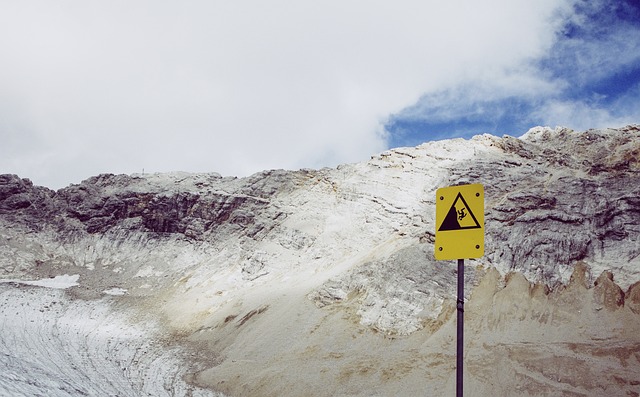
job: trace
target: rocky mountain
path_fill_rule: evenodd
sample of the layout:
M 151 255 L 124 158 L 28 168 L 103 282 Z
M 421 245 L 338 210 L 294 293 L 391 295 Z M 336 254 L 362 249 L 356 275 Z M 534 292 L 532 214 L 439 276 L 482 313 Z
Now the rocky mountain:
M 266 171 L 243 179 L 212 174 L 100 175 L 55 192 L 14 175 L 0 175 L 0 291 L 6 302 L 2 307 L 2 364 L 15 370 L 0 375 L 0 392 L 9 395 L 83 395 L 98 387 L 122 395 L 310 395 L 450 395 L 455 387 L 455 263 L 433 259 L 436 188 L 467 183 L 482 183 L 485 188 L 485 257 L 466 261 L 465 387 L 470 395 L 640 395 L 640 126 L 578 132 L 563 128 L 534 128 L 519 138 L 484 135 L 389 150 L 361 163 L 320 170 Z M 25 369 L 43 374 L 37 382 L 22 374 Z M 56 341 L 50 345 L 34 342 L 33 334 Z M 115 368 L 113 374 L 91 381 L 106 368 Z M 118 323 L 118 331 L 101 329 L 105 323 Z

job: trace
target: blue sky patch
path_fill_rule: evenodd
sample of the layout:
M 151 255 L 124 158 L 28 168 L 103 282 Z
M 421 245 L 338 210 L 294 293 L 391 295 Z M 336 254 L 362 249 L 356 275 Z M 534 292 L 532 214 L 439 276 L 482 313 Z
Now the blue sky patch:
M 417 103 L 389 117 L 385 127 L 388 133 L 390 147 L 413 146 L 425 141 L 470 136 L 482 133 L 490 133 L 499 136 L 505 134 L 518 136 L 537 125 L 564 126 L 576 129 L 604 127 L 617 127 L 621 123 L 640 123 L 640 53 L 640 4 L 636 1 L 577 2 L 574 15 L 556 32 L 556 41 L 546 54 L 522 66 L 524 75 L 534 70 L 541 83 L 542 88 L 518 91 L 517 87 L 501 94 L 499 88 L 493 89 L 491 82 L 480 85 L 470 84 L 424 95 Z M 547 84 L 555 88 L 549 90 Z

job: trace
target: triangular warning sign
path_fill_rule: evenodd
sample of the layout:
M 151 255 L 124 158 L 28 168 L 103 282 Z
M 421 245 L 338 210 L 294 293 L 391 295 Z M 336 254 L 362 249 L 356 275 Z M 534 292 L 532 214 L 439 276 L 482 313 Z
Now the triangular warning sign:
M 439 231 L 447 231 L 482 228 L 461 193 L 458 194 L 438 230 Z

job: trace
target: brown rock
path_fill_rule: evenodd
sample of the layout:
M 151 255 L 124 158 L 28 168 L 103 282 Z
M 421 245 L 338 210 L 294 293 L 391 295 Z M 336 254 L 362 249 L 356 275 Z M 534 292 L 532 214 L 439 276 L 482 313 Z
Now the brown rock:
M 630 286 L 626 294 L 626 304 L 635 314 L 640 314 L 640 280 Z
M 589 276 L 590 269 L 588 265 L 581 261 L 580 261 L 575 264 L 573 273 L 570 278 L 568 287 L 570 288 L 581 287 L 585 289 L 589 288 L 588 274 Z
M 625 299 L 625 295 L 621 288 L 613 281 L 613 274 L 609 271 L 603 271 L 594 284 L 594 299 L 596 303 L 603 306 L 610 311 L 616 310 L 624 305 Z

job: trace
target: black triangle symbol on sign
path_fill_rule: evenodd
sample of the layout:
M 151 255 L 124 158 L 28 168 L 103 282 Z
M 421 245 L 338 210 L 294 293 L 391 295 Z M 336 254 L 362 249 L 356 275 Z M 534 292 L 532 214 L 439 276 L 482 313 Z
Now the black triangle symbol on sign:
M 458 194 L 438 230 L 439 231 L 447 231 L 482 228 L 481 227 L 476 218 L 461 193 Z

